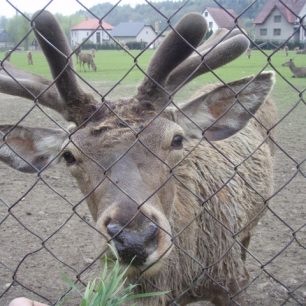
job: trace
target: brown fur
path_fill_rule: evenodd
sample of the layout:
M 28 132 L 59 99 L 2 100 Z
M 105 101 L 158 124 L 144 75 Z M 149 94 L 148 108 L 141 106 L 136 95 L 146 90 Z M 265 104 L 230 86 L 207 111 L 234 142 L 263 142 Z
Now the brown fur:
M 28 51 L 27 54 L 27 59 L 28 65 L 33 65 L 34 64 L 33 61 L 33 56 L 31 51 Z
M 89 70 L 92 69 L 94 72 L 97 69 L 93 58 L 95 57 L 91 54 L 87 53 L 80 52 L 82 53 L 79 53 L 78 57 L 80 68 L 82 65 L 84 72 L 85 70 L 85 65 L 86 63 Z
M 101 234 L 101 246 L 106 254 L 110 243 L 115 247 L 123 265 L 129 264 L 128 275 L 129 281 L 139 284 L 137 291 L 169 291 L 164 296 L 141 300 L 138 304 L 150 306 L 168 305 L 174 302 L 181 305 L 208 299 L 217 306 L 224 306 L 233 303 L 245 304 L 240 293 L 248 281 L 248 273 L 244 264 L 252 230 L 266 209 L 273 187 L 273 133 L 268 134 L 276 120 L 275 106 L 271 100 L 266 100 L 274 84 L 274 75 L 270 72 L 264 72 L 255 77 L 249 77 L 220 86 L 212 85 L 201 91 L 200 95 L 184 104 L 177 110 L 169 99 L 186 81 L 206 72 L 208 67 L 216 68 L 234 59 L 247 49 L 249 42 L 239 31 L 231 32 L 232 37 L 212 47 L 213 42 L 219 42 L 225 31 L 218 32 L 212 41 L 199 45 L 207 29 L 207 23 L 200 14 L 191 13 L 182 18 L 174 30 L 163 42 L 151 61 L 144 81 L 133 98 L 99 103 L 79 87 L 71 65 L 62 55 L 54 56 L 54 46 L 68 57 L 72 53 L 57 22 L 50 12 L 40 11 L 34 16 L 38 40 L 48 59 L 58 91 L 62 99 L 56 100 L 56 110 L 76 123 L 76 129 L 69 135 L 63 130 L 0 126 L 5 142 L 0 148 L 0 159 L 17 170 L 34 173 L 43 170 L 61 153 L 71 173 L 76 179 L 86 198 L 91 213 Z M 8 151 L 7 144 L 23 154 L 28 163 Z M 11 94 L 18 95 L 18 85 L 14 86 Z M 7 79 L 0 74 L 0 83 L 6 84 Z M 30 85 L 38 91 L 35 81 Z M 42 103 L 50 107 L 52 101 Z M 194 53 L 208 55 L 202 58 Z M 48 38 L 49 44 L 41 37 Z M 191 46 L 197 47 L 196 53 Z M 162 85 L 168 92 L 161 90 Z
M 297 67 L 294 63 L 292 59 L 289 60 L 289 61 L 282 64 L 283 67 L 289 67 L 289 68 L 293 74 L 293 77 L 298 77 L 298 78 L 302 77 L 306 77 L 306 67 Z

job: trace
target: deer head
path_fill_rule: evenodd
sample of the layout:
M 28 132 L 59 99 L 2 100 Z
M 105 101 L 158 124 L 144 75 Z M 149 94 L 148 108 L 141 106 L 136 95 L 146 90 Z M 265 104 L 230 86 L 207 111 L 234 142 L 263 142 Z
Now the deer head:
M 134 258 L 133 265 L 145 269 L 164 256 L 171 252 L 171 224 L 173 206 L 176 199 L 176 187 L 175 172 L 194 140 L 222 141 L 242 129 L 265 100 L 271 89 L 273 82 L 272 73 L 263 73 L 255 77 L 249 77 L 226 84 L 215 86 L 213 90 L 205 93 L 179 107 L 173 101 L 173 97 L 185 85 L 198 76 L 224 65 L 236 58 L 246 50 L 249 44 L 244 34 L 237 31 L 220 30 L 204 43 L 202 41 L 207 29 L 206 21 L 201 15 L 193 13 L 185 16 L 164 40 L 152 58 L 143 81 L 134 97 L 120 99 L 116 101 L 98 101 L 79 86 L 72 65 L 72 53 L 63 33 L 54 17 L 47 10 L 34 14 L 32 25 L 38 41 L 48 61 L 54 82 L 14 68 L 3 61 L 0 76 L 0 92 L 33 100 L 62 114 L 65 120 L 75 122 L 76 128 L 70 132 L 59 130 L 6 125 L 0 125 L 0 160 L 17 170 L 30 173 L 42 172 L 47 167 L 59 161 L 61 156 L 85 195 L 92 215 L 106 242 L 112 241 L 122 261 L 128 263 Z
M 294 62 L 293 59 L 288 59 L 290 60 L 285 62 L 281 65 L 284 67 L 287 67 L 294 66 Z

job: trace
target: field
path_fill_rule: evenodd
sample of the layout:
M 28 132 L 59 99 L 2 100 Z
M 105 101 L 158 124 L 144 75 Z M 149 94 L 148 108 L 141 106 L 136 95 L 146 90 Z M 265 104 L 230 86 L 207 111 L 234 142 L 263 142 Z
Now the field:
M 296 55 L 292 50 L 287 58 L 282 51 L 274 53 L 253 52 L 250 61 L 245 54 L 228 65 L 215 71 L 216 75 L 211 73 L 198 78 L 184 89 L 177 97 L 178 102 L 182 102 L 205 84 L 216 82 L 220 79 L 226 82 L 257 73 L 263 70 L 276 70 L 276 83 L 272 96 L 278 107 L 280 120 L 276 127 L 278 147 L 276 151 L 275 166 L 275 194 L 270 202 L 268 211 L 259 224 L 251 241 L 247 263 L 252 279 L 246 291 L 248 305 L 272 306 L 277 305 L 306 305 L 306 166 L 304 162 L 306 158 L 306 112 L 303 91 L 306 87 L 306 80 L 292 78 L 289 69 L 280 65 L 290 58 L 294 58 L 297 66 L 306 66 L 306 55 Z M 0 305 L 7 305 L 12 298 L 22 295 L 49 302 L 54 304 L 67 290 L 67 285 L 62 279 L 62 275 L 66 274 L 73 278 L 77 275 L 83 280 L 90 279 L 98 271 L 97 263 L 91 266 L 92 261 L 99 256 L 99 242 L 96 231 L 87 225 L 83 219 L 93 225 L 90 215 L 75 182 L 61 164 L 43 172 L 40 177 L 19 173 L 0 163 Z M 151 50 L 140 54 L 134 50 L 128 54 L 122 51 L 99 51 L 96 55 L 97 72 L 84 72 L 75 64 L 75 69 L 84 88 L 98 96 L 116 98 L 133 94 L 144 76 L 137 66 L 145 70 L 153 52 Z M 37 108 L 32 109 L 33 103 L 14 97 L 0 94 L 0 124 L 12 124 L 19 122 L 23 125 L 46 127 L 55 127 L 48 117 Z M 28 71 L 50 77 L 46 62 L 40 52 L 33 52 L 34 66 L 27 65 L 25 52 L 15 51 L 11 59 L 12 64 Z M 64 126 L 64 122 L 59 115 L 49 110 L 45 110 L 49 116 Z M 68 293 L 69 298 L 65 305 L 76 305 L 77 296 Z M 76 214 L 72 210 L 72 206 L 78 204 Z M 15 282 L 11 283 L 14 275 Z

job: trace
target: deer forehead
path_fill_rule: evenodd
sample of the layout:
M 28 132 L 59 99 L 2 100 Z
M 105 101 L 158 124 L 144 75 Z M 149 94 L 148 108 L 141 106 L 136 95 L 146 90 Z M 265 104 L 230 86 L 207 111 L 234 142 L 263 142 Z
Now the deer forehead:
M 82 129 L 76 130 L 71 137 L 72 145 L 83 152 L 90 155 L 106 155 L 114 152 L 127 150 L 134 144 L 141 144 L 134 147 L 140 149 L 141 147 L 149 149 L 158 150 L 162 148 L 166 145 L 171 142 L 173 135 L 178 133 L 183 134 L 183 132 L 180 126 L 164 117 L 160 116 L 156 118 L 147 119 L 138 117 L 131 118 L 112 116 L 100 122 L 92 122 Z

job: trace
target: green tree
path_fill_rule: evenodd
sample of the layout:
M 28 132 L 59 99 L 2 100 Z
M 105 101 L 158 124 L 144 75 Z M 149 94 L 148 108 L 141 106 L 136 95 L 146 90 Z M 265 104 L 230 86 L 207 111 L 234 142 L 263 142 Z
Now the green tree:
M 8 32 L 13 43 L 17 45 L 17 44 L 25 48 L 25 50 L 28 50 L 29 46 L 33 41 L 34 39 L 34 35 L 32 30 L 31 29 L 30 17 L 27 13 L 27 18 L 21 15 L 18 15 L 13 17 L 8 20 L 7 27 L 7 32 Z

